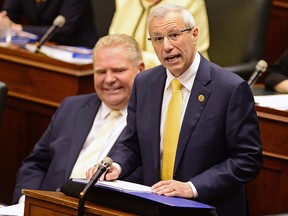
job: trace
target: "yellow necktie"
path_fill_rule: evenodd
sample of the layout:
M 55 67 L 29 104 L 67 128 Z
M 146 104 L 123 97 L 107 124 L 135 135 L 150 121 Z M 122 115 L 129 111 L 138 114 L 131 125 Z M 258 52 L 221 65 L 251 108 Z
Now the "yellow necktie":
M 104 123 L 104 124 L 96 134 L 96 138 L 95 143 L 91 143 L 87 148 L 81 150 L 80 154 L 73 168 L 70 178 L 85 178 L 85 172 L 91 167 L 97 163 L 96 159 L 99 157 L 105 147 L 113 129 L 116 122 L 118 118 L 121 114 L 121 112 L 117 110 L 111 110 Z
M 110 134 L 116 121 L 121 114 L 122 113 L 118 110 L 111 110 L 105 122 L 105 123 L 97 133 L 97 137 L 103 137 L 107 138 L 107 134 Z
M 163 147 L 162 166 L 161 179 L 166 180 L 173 179 L 173 175 L 174 165 L 180 130 L 180 126 L 182 106 L 182 95 L 181 91 L 182 85 L 176 78 L 172 82 L 172 96 L 169 103 L 166 119 L 165 127 L 164 132 Z

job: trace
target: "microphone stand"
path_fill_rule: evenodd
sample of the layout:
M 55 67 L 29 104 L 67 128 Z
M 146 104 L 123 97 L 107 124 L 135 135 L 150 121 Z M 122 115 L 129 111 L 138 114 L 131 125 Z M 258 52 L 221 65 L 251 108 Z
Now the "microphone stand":
M 44 55 L 44 53 L 42 53 L 40 49 L 42 47 L 39 46 L 39 42 L 36 42 L 35 44 L 36 46 L 35 53 L 39 54 L 43 54 Z
M 87 193 L 88 190 L 87 189 L 84 193 L 84 190 L 81 192 L 80 193 L 78 205 L 78 216 L 83 216 L 84 214 L 84 208 L 86 199 Z
M 40 48 L 41 50 L 42 45 L 52 37 L 56 31 L 64 25 L 66 20 L 65 21 L 65 17 L 61 15 L 59 15 L 54 19 L 53 24 L 45 33 L 40 40 L 36 44 L 35 43 L 36 47 L 35 53 L 41 53 Z
M 82 192 L 80 192 L 78 204 L 78 216 L 83 216 L 84 214 L 84 208 L 87 195 L 92 188 L 99 179 L 103 173 L 105 173 L 112 163 L 113 162 L 111 158 L 107 157 L 103 159 L 102 163 L 98 168 L 94 175 L 93 175 L 91 179 L 84 188 Z
M 84 188 L 83 191 L 80 192 L 78 204 L 78 216 L 83 216 L 84 214 L 84 208 L 87 195 L 92 188 L 98 180 L 100 178 L 94 178 L 93 180 L 93 177 Z M 106 170 L 106 168 L 105 167 L 99 167 L 99 169 L 103 169 L 103 174 Z

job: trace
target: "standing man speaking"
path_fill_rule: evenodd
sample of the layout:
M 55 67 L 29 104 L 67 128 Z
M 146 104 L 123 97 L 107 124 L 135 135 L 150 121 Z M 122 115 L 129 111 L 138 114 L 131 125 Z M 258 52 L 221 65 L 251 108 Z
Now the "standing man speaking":
M 105 176 L 106 180 L 111 180 L 126 176 L 133 172 L 139 166 L 143 166 L 143 183 L 152 187 L 152 192 L 161 195 L 182 197 L 192 199 L 215 206 L 218 216 L 242 216 L 248 214 L 247 203 L 244 188 L 245 184 L 256 177 L 260 171 L 262 163 L 262 146 L 260 138 L 259 127 L 252 93 L 248 84 L 238 76 L 208 61 L 197 50 L 198 35 L 202 32 L 197 27 L 193 17 L 187 10 L 179 6 L 168 4 L 155 8 L 149 16 L 148 21 L 149 38 L 162 65 L 156 67 L 141 73 L 136 76 L 128 106 L 127 125 L 124 136 L 116 145 L 116 149 L 111 157 L 115 163 Z M 91 177 L 96 168 L 90 168 L 86 175 L 87 179 Z

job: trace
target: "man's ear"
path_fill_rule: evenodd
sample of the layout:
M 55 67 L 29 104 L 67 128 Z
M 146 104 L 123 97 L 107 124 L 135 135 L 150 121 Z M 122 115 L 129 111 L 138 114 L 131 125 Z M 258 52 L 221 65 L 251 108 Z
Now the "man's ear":
M 141 62 L 138 67 L 140 72 L 145 70 L 145 66 L 144 62 Z
M 195 26 L 192 30 L 192 34 L 194 38 L 193 42 L 194 42 L 196 46 L 198 39 L 198 28 L 196 27 Z

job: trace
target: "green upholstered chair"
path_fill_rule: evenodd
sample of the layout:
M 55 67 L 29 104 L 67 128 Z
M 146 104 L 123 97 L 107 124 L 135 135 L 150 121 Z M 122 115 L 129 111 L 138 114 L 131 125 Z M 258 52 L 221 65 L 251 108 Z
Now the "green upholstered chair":
M 268 29 L 268 23 L 270 15 L 272 0 L 205 0 L 208 15 L 210 36 L 210 47 L 208 51 L 210 60 L 218 64 L 239 75 L 246 80 L 248 79 L 255 69 L 257 62 L 263 58 L 264 47 L 267 29 Z M 200 29 L 198 33 L 202 33 Z

